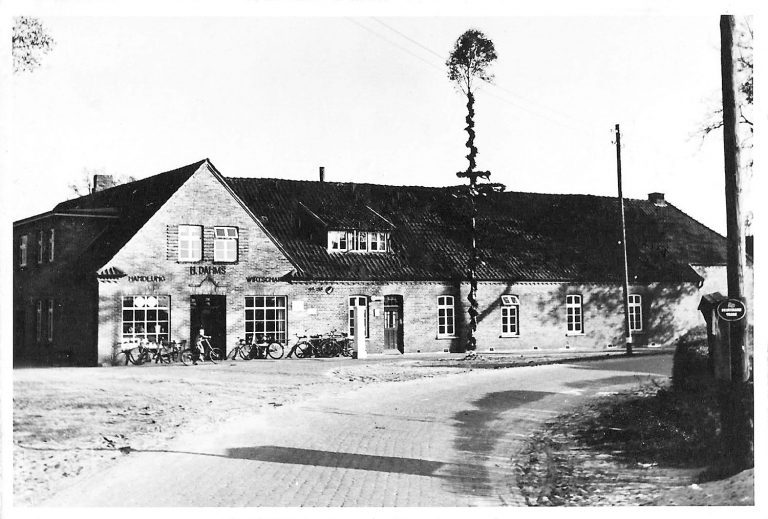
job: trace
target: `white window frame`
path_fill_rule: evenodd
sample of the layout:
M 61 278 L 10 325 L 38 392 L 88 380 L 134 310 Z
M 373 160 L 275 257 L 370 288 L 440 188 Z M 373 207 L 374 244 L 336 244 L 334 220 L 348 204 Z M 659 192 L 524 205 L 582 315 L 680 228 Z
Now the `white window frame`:
M 28 260 L 28 237 L 27 233 L 20 236 L 19 253 L 19 267 L 26 267 Z
M 643 332 L 643 327 L 642 300 L 642 296 L 638 294 L 630 294 L 628 297 L 628 306 L 629 326 L 631 332 Z
M 437 298 L 437 338 L 456 338 L 455 317 L 455 300 L 454 296 L 448 295 L 444 295 Z
M 382 232 L 369 232 L 369 245 L 368 250 L 372 252 L 387 252 L 387 237 L 388 233 Z
M 356 243 L 357 249 L 361 252 L 368 252 L 369 248 L 368 247 L 368 237 L 370 233 L 366 231 L 357 231 Z
M 39 229 L 38 234 L 38 240 L 37 263 L 42 265 L 44 258 L 44 231 Z
M 238 263 L 239 232 L 237 227 L 227 226 L 216 226 L 214 229 L 214 262 L 225 263 Z
M 36 329 L 36 341 L 39 345 L 42 341 L 42 333 L 43 327 L 42 323 L 43 317 L 42 300 L 36 300 L 36 319 L 35 323 Z
M 520 337 L 520 316 L 519 312 L 520 306 L 518 297 L 514 295 L 501 295 L 502 304 L 500 308 L 501 312 L 501 337 Z
M 328 231 L 328 248 L 329 252 L 345 252 L 349 250 L 350 237 L 353 239 L 354 235 L 346 231 Z
M 47 317 L 47 338 L 49 342 L 53 342 L 54 326 L 54 300 L 49 298 L 48 302 Z
M 357 308 L 362 308 L 363 316 L 364 336 L 368 339 L 370 330 L 369 321 L 369 300 L 368 296 L 360 295 L 353 295 L 348 298 L 348 329 L 350 338 L 354 338 L 354 327 L 355 312 Z M 362 302 L 365 304 L 360 304 Z
M 52 228 L 50 230 L 50 234 L 48 244 L 49 244 L 48 257 L 49 262 L 53 262 L 54 260 L 54 256 L 55 234 L 55 230 L 56 229 Z
M 198 262 L 203 260 L 203 227 L 199 225 L 178 225 L 178 262 Z M 187 244 L 184 246 L 181 244 Z
M 171 300 L 170 295 L 162 294 L 155 295 L 153 294 L 145 295 L 138 294 L 130 296 L 121 296 L 121 326 L 123 340 L 132 339 L 145 339 L 157 341 L 169 341 L 171 325 Z M 154 311 L 155 319 L 150 319 L 149 313 Z M 126 320 L 126 314 L 131 318 Z M 163 319 L 161 312 L 165 312 Z
M 269 339 L 285 344 L 287 343 L 287 318 L 288 314 L 287 305 L 287 296 L 281 295 L 254 295 L 245 297 L 244 313 L 245 323 L 245 338 L 254 342 L 266 335 Z
M 566 323 L 567 335 L 584 335 L 583 303 L 583 299 L 581 294 L 568 294 L 566 297 Z

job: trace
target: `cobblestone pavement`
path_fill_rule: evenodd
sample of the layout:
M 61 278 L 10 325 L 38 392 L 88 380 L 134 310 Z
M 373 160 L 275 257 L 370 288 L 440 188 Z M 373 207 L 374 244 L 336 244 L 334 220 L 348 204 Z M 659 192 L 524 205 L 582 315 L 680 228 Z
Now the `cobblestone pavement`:
M 215 434 L 183 437 L 169 450 L 132 451 L 121 464 L 108 471 L 82 481 L 51 499 L 43 506 L 483 506 L 524 505 L 513 475 L 515 459 L 526 437 L 549 418 L 595 394 L 617 389 L 648 380 L 648 369 L 633 359 L 617 359 L 588 366 L 562 365 L 479 371 L 430 379 L 372 385 L 342 396 L 318 399 L 284 407 L 233 422 Z

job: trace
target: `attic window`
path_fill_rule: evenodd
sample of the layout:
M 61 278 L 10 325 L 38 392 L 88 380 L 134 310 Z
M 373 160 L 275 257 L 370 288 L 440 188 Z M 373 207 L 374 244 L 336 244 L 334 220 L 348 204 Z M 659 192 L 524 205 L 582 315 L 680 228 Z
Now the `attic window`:
M 390 232 L 366 231 L 349 231 L 333 230 L 328 232 L 328 252 L 369 252 L 380 253 L 389 251 L 390 236 Z

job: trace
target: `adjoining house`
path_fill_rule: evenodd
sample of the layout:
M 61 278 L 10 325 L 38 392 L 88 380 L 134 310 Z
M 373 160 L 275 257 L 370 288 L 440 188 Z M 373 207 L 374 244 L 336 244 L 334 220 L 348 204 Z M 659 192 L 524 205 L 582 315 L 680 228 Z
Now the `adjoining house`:
M 463 352 L 466 334 L 467 261 L 470 241 L 465 203 L 455 196 L 456 189 L 271 179 L 223 177 L 208 159 L 131 183 L 95 190 L 92 194 L 57 204 L 53 211 L 14 222 L 14 357 L 17 362 L 43 362 L 65 351 L 80 365 L 111 364 L 122 339 L 193 340 L 202 327 L 215 345 L 229 350 L 238 338 L 267 335 L 291 344 L 297 334 L 336 330 L 354 334 L 354 319 L 362 319 L 369 353 Z M 557 349 L 590 350 L 623 347 L 622 263 L 617 199 L 607 197 L 501 192 L 483 200 L 478 224 L 480 245 L 478 352 Z M 661 193 L 652 193 L 647 200 L 626 200 L 627 242 L 630 281 L 629 314 L 636 346 L 668 343 L 702 321 L 697 309 L 701 293 L 725 289 L 726 240 L 663 199 Z

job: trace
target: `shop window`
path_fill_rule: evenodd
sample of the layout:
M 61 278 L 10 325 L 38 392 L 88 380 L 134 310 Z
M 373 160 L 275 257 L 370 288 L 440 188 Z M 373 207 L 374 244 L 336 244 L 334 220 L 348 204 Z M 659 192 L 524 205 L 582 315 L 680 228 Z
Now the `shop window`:
M 365 337 L 369 337 L 369 325 L 368 304 L 368 300 L 367 296 L 351 296 L 349 299 L 348 312 L 349 336 L 354 338 L 355 320 L 359 314 L 362 319 L 362 323 Z
M 122 339 L 144 339 L 155 342 L 168 341 L 170 337 L 170 297 L 166 295 L 154 296 L 123 296 L 122 301 Z
M 55 233 L 55 229 L 51 228 L 50 231 L 48 243 L 48 261 L 53 263 L 54 259 L 54 253 Z
M 628 310 L 630 331 L 635 332 L 642 332 L 643 328 L 642 309 L 642 296 L 635 294 L 628 295 Z
M 454 296 L 440 296 L 438 299 L 438 337 L 455 337 L 455 317 Z
M 570 334 L 583 334 L 583 320 L 582 299 L 582 295 L 566 295 L 566 302 L 567 332 Z
M 41 229 L 38 233 L 37 247 L 38 245 L 37 254 L 37 263 L 42 265 L 44 258 L 44 243 L 45 245 L 44 236 L 44 231 Z
M 265 338 L 285 344 L 287 340 L 287 309 L 285 296 L 245 296 L 245 330 L 246 340 L 256 342 Z
M 219 262 L 237 262 L 238 258 L 238 229 L 235 227 L 214 227 L 214 261 Z
M 179 225 L 178 230 L 178 261 L 183 262 L 193 262 L 202 260 L 202 227 L 193 225 Z
M 27 267 L 28 241 L 28 235 L 25 234 L 20 236 L 19 251 L 19 267 Z
M 502 302 L 501 311 L 501 322 L 502 326 L 501 335 L 503 337 L 516 337 L 520 335 L 519 324 L 519 300 L 517 296 L 511 295 L 501 295 Z

